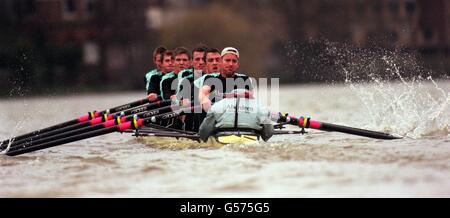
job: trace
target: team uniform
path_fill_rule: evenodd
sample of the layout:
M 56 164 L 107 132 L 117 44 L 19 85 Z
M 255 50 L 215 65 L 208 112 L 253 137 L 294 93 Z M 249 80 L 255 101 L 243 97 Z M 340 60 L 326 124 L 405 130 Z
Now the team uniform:
M 179 100 L 188 99 L 196 105 L 200 104 L 199 103 L 198 98 L 198 93 L 199 89 L 193 84 L 195 80 L 202 76 L 197 76 L 198 74 L 202 75 L 202 71 L 198 73 L 192 68 L 184 70 L 178 74 L 184 73 L 179 77 L 179 81 L 177 91 L 177 99 Z M 187 114 L 185 118 L 184 123 L 185 124 L 184 129 L 190 131 L 197 132 L 200 125 L 200 119 L 197 114 Z
M 227 78 L 223 77 L 220 73 L 213 73 L 211 74 L 207 74 L 194 81 L 194 87 L 197 93 L 199 89 L 206 85 L 210 86 L 211 88 L 210 96 L 209 97 L 212 103 L 213 104 L 223 98 L 223 94 L 232 92 L 234 90 L 239 89 L 252 90 L 252 84 L 250 78 L 244 74 L 240 74 L 236 73 L 233 77 L 229 78 L 228 79 L 231 82 L 236 82 L 236 84 L 230 85 L 232 84 L 227 85 Z M 196 119 L 195 123 L 197 126 L 193 129 L 199 130 L 198 124 L 201 124 L 207 115 L 206 111 L 202 110 L 201 114 L 195 114 Z
M 250 77 L 243 74 L 235 73 L 233 77 L 229 78 L 225 78 L 219 73 L 214 73 L 210 74 L 207 74 L 198 79 L 194 81 L 194 85 L 199 89 L 206 85 L 211 87 L 210 95 L 210 99 L 213 105 L 216 101 L 221 100 L 223 94 L 232 92 L 234 90 L 239 89 L 252 90 L 253 86 Z M 231 82 L 227 86 L 227 81 Z
M 163 100 L 170 100 L 170 98 L 171 96 L 176 94 L 176 88 L 178 84 L 178 80 L 177 75 L 173 72 L 169 73 L 168 73 L 162 76 L 160 83 L 160 94 Z
M 180 82 L 185 78 L 192 74 L 193 74 L 194 70 L 192 67 L 190 68 L 188 68 L 183 70 L 178 73 L 177 78 L 178 76 L 178 81 Z
M 197 71 L 193 69 L 187 69 L 182 76 L 179 76 L 179 81 L 177 89 L 177 97 L 179 100 L 184 99 L 188 99 L 193 100 L 196 96 L 197 98 L 199 88 L 194 85 L 194 81 L 202 77 L 203 76 L 203 72 L 201 71 Z M 201 76 L 196 76 L 199 75 Z
M 154 69 L 146 74 L 145 77 L 145 82 L 147 93 L 147 94 L 154 93 L 158 94 L 161 92 L 160 89 L 160 82 L 163 74 L 159 71 L 156 69 Z

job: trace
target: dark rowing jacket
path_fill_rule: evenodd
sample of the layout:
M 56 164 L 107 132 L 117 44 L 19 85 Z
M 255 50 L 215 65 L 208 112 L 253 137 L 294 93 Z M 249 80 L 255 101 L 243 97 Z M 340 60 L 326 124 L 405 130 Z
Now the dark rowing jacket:
M 194 70 L 192 67 L 190 68 L 188 68 L 183 70 L 179 72 L 177 76 L 178 76 L 178 80 L 179 82 L 184 78 L 192 74 L 193 74 Z
M 236 73 L 232 78 L 227 78 L 223 77 L 220 73 L 213 73 L 211 74 L 207 74 L 198 79 L 194 81 L 195 86 L 200 89 L 205 85 L 211 86 L 211 90 L 210 99 L 213 104 L 219 100 L 221 100 L 222 93 L 229 93 L 234 90 L 239 89 L 252 90 L 253 86 L 250 77 L 243 74 Z
M 154 69 L 146 74 L 145 77 L 145 82 L 147 93 L 147 94 L 154 93 L 158 94 L 159 95 L 161 91 L 160 90 L 160 82 L 163 74 L 159 71 L 156 69 Z
M 189 74 L 185 73 L 183 77 L 179 76 L 179 81 L 177 89 L 177 99 L 181 100 L 182 99 L 191 99 L 199 100 L 194 98 L 194 96 L 198 98 L 198 94 L 199 88 L 194 85 L 194 81 L 202 77 L 204 73 L 200 71 L 196 72 L 192 71 Z M 202 76 L 197 76 L 199 74 Z
M 163 76 L 162 77 L 160 83 L 161 96 L 163 100 L 170 100 L 170 96 L 175 95 L 176 93 L 176 89 L 178 84 L 178 80 L 177 75 L 173 72 L 169 73 L 168 73 Z
M 177 99 L 179 100 L 186 99 L 190 99 L 195 105 L 199 104 L 198 98 L 199 90 L 194 84 L 195 80 L 201 77 L 196 75 L 202 75 L 202 72 L 198 72 L 190 71 L 190 74 L 186 73 L 182 76 L 179 76 L 180 80 L 177 90 Z M 185 118 L 184 122 L 185 126 L 185 130 L 196 132 L 198 132 L 199 127 L 202 120 L 206 114 L 200 113 L 188 113 Z

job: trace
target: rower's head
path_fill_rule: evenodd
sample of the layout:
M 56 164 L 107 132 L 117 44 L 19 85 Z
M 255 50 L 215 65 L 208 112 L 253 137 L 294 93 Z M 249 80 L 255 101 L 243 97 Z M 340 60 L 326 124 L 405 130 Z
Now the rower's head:
M 234 76 L 234 75 L 239 67 L 239 51 L 235 48 L 231 47 L 227 47 L 222 50 L 221 54 L 222 62 L 222 70 L 221 72 L 223 77 L 227 77 L 226 78 Z
M 174 71 L 176 74 L 181 71 L 190 67 L 191 67 L 191 55 L 189 51 L 185 48 L 183 47 L 179 47 L 175 49 L 174 54 Z
M 153 62 L 158 71 L 161 71 L 161 65 L 162 61 L 161 61 L 163 53 L 168 50 L 167 49 L 165 46 L 159 46 L 154 50 L 153 55 Z
M 163 53 L 161 61 L 161 70 L 164 74 L 169 73 L 173 71 L 174 71 L 174 65 L 173 67 L 174 57 L 174 53 L 170 50 L 168 50 Z
M 220 54 L 219 50 L 218 50 L 214 48 L 208 48 L 205 53 L 204 59 L 206 63 L 206 73 L 210 74 L 211 73 L 218 73 L 220 72 L 222 67 Z
M 199 44 L 193 49 L 192 54 L 192 65 L 195 71 L 196 70 L 203 71 L 203 72 L 206 71 L 206 66 L 204 58 L 205 53 L 208 48 L 207 46 L 203 44 Z

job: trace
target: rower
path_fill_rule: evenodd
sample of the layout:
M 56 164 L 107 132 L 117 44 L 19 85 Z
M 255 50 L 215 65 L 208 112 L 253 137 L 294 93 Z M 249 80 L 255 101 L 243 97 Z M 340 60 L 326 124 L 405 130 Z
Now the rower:
M 179 85 L 184 78 L 193 76 L 195 74 L 196 77 L 201 77 L 203 73 L 204 71 L 205 73 L 205 62 L 203 58 L 206 51 L 208 49 L 206 45 L 202 44 L 198 44 L 193 50 L 191 54 L 192 56 L 192 66 L 179 72 L 178 75 Z
M 145 76 L 145 82 L 147 93 L 148 96 L 151 93 L 160 93 L 159 87 L 159 83 L 162 75 L 162 56 L 165 51 L 167 51 L 167 48 L 163 46 L 159 46 L 154 50 L 153 55 L 153 64 L 154 64 L 156 68 L 148 72 Z
M 184 47 L 180 47 L 175 50 L 173 55 L 174 61 L 174 71 L 163 76 L 160 83 L 161 95 L 160 95 L 163 100 L 170 100 L 176 104 L 178 104 L 178 100 L 176 97 L 176 91 L 178 84 L 178 74 L 182 71 L 191 67 L 191 56 L 188 50 Z M 184 124 L 182 119 L 178 118 L 174 118 L 162 123 L 160 125 L 177 129 L 183 129 Z
M 151 102 L 155 101 L 160 94 L 161 92 L 160 83 L 163 76 L 166 75 L 174 70 L 173 61 L 173 52 L 169 50 L 166 51 L 162 53 L 161 64 L 161 75 L 153 75 L 150 81 L 148 92 L 148 98 Z
M 187 106 L 192 100 L 197 106 L 198 102 L 198 98 L 196 96 L 198 93 L 198 89 L 193 85 L 194 81 L 202 76 L 205 72 L 206 67 L 205 62 L 205 58 L 208 48 L 204 45 L 201 44 L 192 50 L 192 68 L 187 69 L 179 73 L 178 76 L 179 81 L 177 89 L 177 100 L 184 101 Z M 181 118 L 184 124 L 184 129 L 189 131 L 198 132 L 198 128 L 200 124 L 197 117 L 196 113 L 189 113 Z
M 261 137 L 265 141 L 269 140 L 272 137 L 274 130 L 270 117 L 270 111 L 265 107 L 259 105 L 250 92 L 244 89 L 237 89 L 224 95 L 224 99 L 217 102 L 211 107 L 202 123 L 200 127 L 199 134 L 201 140 L 206 142 L 211 135 L 220 135 L 221 133 L 230 132 L 234 135 L 240 136 L 244 135 L 256 135 Z
M 197 87 L 199 87 L 199 100 L 202 107 L 206 112 L 217 100 L 220 100 L 221 96 L 216 94 L 224 93 L 228 93 L 235 89 L 245 89 L 251 91 L 252 89 L 252 84 L 251 79 L 247 76 L 243 74 L 237 73 L 237 69 L 238 69 L 240 65 L 239 60 L 239 52 L 236 48 L 228 47 L 223 49 L 220 55 L 220 59 L 214 61 L 221 61 L 216 67 L 220 66 L 220 73 L 213 73 L 205 75 L 194 82 Z
M 193 81 L 201 77 L 205 72 L 206 67 L 204 57 L 208 48 L 204 45 L 200 45 L 192 50 L 192 67 L 181 71 L 178 75 L 178 80 L 179 80 L 176 92 L 177 98 L 179 100 L 186 99 L 190 99 L 190 100 L 194 98 L 194 90 Z
M 203 54 L 202 58 L 205 65 L 203 73 L 196 73 L 185 78 L 188 80 L 183 80 L 180 82 L 178 90 L 180 95 L 185 98 L 189 96 L 193 99 L 198 103 L 198 99 L 199 89 L 203 84 L 204 79 L 206 78 L 205 75 L 212 74 L 219 74 L 221 70 L 221 59 L 219 50 L 215 48 L 207 48 Z M 189 85 L 191 89 L 189 91 Z M 185 90 L 187 86 L 188 90 Z
M 209 65 L 213 66 L 213 70 L 219 70 L 219 73 L 213 73 L 205 75 L 194 82 L 195 86 L 199 89 L 198 99 L 202 108 L 201 114 L 198 114 L 199 123 L 201 123 L 206 116 L 207 112 L 211 106 L 213 104 L 222 97 L 222 93 L 228 93 L 235 89 L 245 89 L 251 91 L 252 89 L 252 83 L 249 77 L 243 74 L 236 73 L 240 65 L 239 60 L 239 52 L 236 48 L 228 47 L 223 49 L 221 53 L 207 58 L 207 66 Z
M 191 65 L 191 56 L 189 52 L 186 48 L 180 47 L 175 50 L 173 55 L 174 61 L 174 71 L 163 76 L 160 83 L 161 95 L 162 99 L 164 100 L 175 99 L 176 89 L 178 85 L 178 73 L 190 67 Z
M 221 69 L 221 64 L 220 51 L 214 48 L 207 48 L 203 56 L 203 61 L 206 62 L 204 75 L 199 75 L 194 73 L 193 75 L 187 77 L 180 82 L 177 94 L 177 99 L 187 99 L 191 101 L 197 106 L 200 102 L 198 97 L 200 85 L 195 84 L 204 78 L 203 76 L 207 74 L 218 73 Z M 186 121 L 185 130 L 197 132 L 202 120 L 206 115 L 206 113 L 201 111 L 196 111 L 192 114 L 187 116 Z

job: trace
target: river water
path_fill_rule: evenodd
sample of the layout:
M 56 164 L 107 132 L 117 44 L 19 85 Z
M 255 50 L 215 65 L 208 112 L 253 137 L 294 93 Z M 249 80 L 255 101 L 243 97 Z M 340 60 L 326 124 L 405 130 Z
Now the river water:
M 435 84 L 431 82 L 416 84 L 405 83 L 293 86 L 282 86 L 280 90 L 279 109 L 292 115 L 304 115 L 320 121 L 386 132 L 404 136 L 402 140 L 384 141 L 345 134 L 310 130 L 304 135 L 274 136 L 269 142 L 246 145 L 228 145 L 221 148 L 193 147 L 186 148 L 180 145 L 193 142 L 162 139 L 151 143 L 136 139 L 128 134 L 115 133 L 55 147 L 15 157 L 0 155 L 0 197 L 450 197 L 450 97 L 449 81 L 440 81 Z M 2 140 L 77 117 L 89 111 L 105 109 L 143 98 L 142 93 L 116 93 L 114 94 L 27 98 L 7 100 L 0 100 L 0 136 Z

